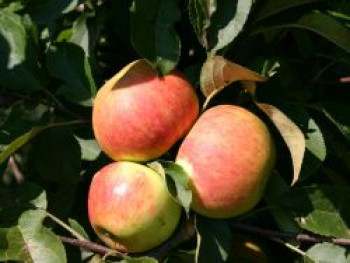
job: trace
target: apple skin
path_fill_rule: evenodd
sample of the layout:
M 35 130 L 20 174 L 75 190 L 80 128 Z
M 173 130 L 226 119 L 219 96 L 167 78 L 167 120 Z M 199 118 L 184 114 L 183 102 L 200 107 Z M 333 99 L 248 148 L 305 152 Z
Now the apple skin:
M 273 168 L 275 159 L 275 150 L 272 138 L 267 127 L 259 118 L 249 111 L 241 107 L 230 105 L 220 105 L 209 109 L 202 114 L 181 145 L 176 158 L 176 162 L 183 167 L 190 177 L 190 183 L 193 194 L 192 209 L 198 213 L 211 218 L 228 218 L 242 214 L 253 208 L 260 200 L 263 194 L 267 180 Z
M 198 99 L 194 90 L 188 81 L 176 70 L 160 78 L 154 69 L 144 60 L 138 60 L 129 64 L 102 86 L 99 90 L 94 101 L 92 120 L 94 134 L 102 150 L 114 160 L 147 161 L 158 157 L 167 152 L 174 143 L 186 134 L 198 117 L 199 107 Z
M 97 172 L 93 178 L 90 186 L 88 198 L 88 213 L 90 222 L 94 230 L 101 240 L 111 248 L 126 252 L 143 252 L 158 246 L 170 237 L 177 227 L 181 213 L 181 207 L 168 192 L 165 181 L 162 176 L 150 168 L 136 163 L 124 161 L 109 164 Z

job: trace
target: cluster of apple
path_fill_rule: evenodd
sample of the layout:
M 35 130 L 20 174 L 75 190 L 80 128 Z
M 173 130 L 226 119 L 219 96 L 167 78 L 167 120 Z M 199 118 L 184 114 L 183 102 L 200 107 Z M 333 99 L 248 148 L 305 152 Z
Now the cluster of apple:
M 196 213 L 213 218 L 228 218 L 244 213 L 254 207 L 261 198 L 269 175 L 274 164 L 274 145 L 267 126 L 255 115 L 244 108 L 232 105 L 221 105 L 210 108 L 199 116 L 199 103 L 195 92 L 190 84 L 180 73 L 176 71 L 160 78 L 154 69 L 144 60 L 137 60 L 124 68 L 107 82 L 99 91 L 94 102 L 93 115 L 93 127 L 95 136 L 102 150 L 115 161 L 96 173 L 91 183 L 88 200 L 88 211 L 91 224 L 97 235 L 110 247 L 127 252 L 142 252 L 158 246 L 170 237 L 177 227 L 181 213 L 181 206 L 169 193 L 163 176 L 142 163 L 155 159 L 166 153 L 178 140 L 184 137 L 177 154 L 175 162 L 183 167 L 190 179 L 190 185 L 193 195 L 191 207 Z

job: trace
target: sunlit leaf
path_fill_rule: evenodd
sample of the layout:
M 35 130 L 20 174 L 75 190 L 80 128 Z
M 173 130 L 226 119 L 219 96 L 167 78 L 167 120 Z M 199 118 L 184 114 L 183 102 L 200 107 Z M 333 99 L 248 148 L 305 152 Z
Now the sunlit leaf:
M 266 80 L 264 77 L 257 73 L 237 64 L 227 60 L 221 56 L 213 56 L 215 57 L 208 58 L 202 67 L 200 75 L 200 85 L 202 93 L 206 96 L 208 101 L 216 94 L 224 88 L 232 83 L 236 81 L 257 82 L 261 82 Z
M 217 37 L 217 42 L 215 46 L 210 50 L 210 52 L 213 56 L 219 50 L 220 50 L 225 47 L 233 41 L 238 35 L 242 30 L 247 20 L 251 10 L 254 0 L 238 0 L 237 3 L 236 11 L 232 19 L 233 20 L 230 20 L 228 24 L 218 30 Z
M 290 152 L 292 160 L 293 166 L 293 176 L 292 185 L 296 183 L 299 177 L 304 156 L 306 145 L 305 137 L 299 127 L 289 118 L 282 112 L 274 106 L 267 104 L 261 103 L 257 103 L 258 107 L 265 112 L 268 117 L 269 117 L 276 127 L 280 133 L 284 140 Z
M 350 257 L 346 255 L 348 255 L 347 250 L 343 247 L 329 243 L 320 243 L 322 244 L 317 244 L 310 248 L 310 249 L 306 251 L 306 255 L 304 257 L 304 262 L 307 263 L 335 263 L 333 262 L 342 263 L 347 263 L 350 261 Z
M 67 262 L 65 250 L 62 243 L 58 237 L 49 229 L 42 225 L 45 215 L 42 211 L 38 210 L 28 210 L 22 214 L 19 220 L 18 226 L 24 242 L 25 246 L 22 248 L 27 250 L 29 255 L 32 262 L 61 263 Z
M 346 187 L 323 186 L 315 186 L 301 187 L 293 190 L 280 198 L 280 205 L 286 208 L 294 214 L 294 216 L 300 227 L 316 234 L 341 238 L 350 238 L 350 232 L 348 226 L 350 222 L 350 189 Z
M 174 162 L 168 161 L 159 161 L 157 162 L 153 162 L 148 164 L 149 166 L 163 176 L 166 180 L 167 186 L 170 192 L 174 198 L 178 200 L 188 214 L 189 212 L 192 200 L 192 192 L 189 185 L 189 177 L 182 167 Z

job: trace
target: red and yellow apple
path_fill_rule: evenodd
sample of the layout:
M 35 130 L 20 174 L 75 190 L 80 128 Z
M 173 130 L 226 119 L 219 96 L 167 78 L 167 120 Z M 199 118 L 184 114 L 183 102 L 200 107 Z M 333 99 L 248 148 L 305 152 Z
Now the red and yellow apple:
M 179 221 L 181 213 L 181 207 L 168 192 L 164 178 L 159 174 L 150 168 L 133 162 L 122 161 L 109 164 L 95 174 L 90 186 L 88 198 L 88 213 L 90 222 L 94 230 L 101 240 L 106 243 L 109 247 L 127 252 L 140 252 L 149 250 L 159 245 L 168 239 L 175 230 Z
M 273 169 L 274 161 L 274 145 L 268 129 L 264 122 L 251 112 L 241 107 L 230 105 L 220 105 L 209 109 L 203 113 L 185 138 L 177 154 L 176 162 L 181 165 L 190 176 L 190 183 L 193 193 L 192 209 L 199 213 L 210 218 L 226 218 L 236 216 L 246 212 L 254 207 L 261 199 L 269 175 Z
M 98 92 L 94 101 L 92 121 L 95 136 L 102 150 L 114 160 L 147 161 L 158 157 L 167 152 L 171 146 L 188 132 L 198 116 L 199 106 L 197 97 L 191 85 L 179 72 L 175 71 L 162 77 L 158 76 L 156 71 L 144 60 L 138 60 L 129 64 L 107 82 L 103 86 Z

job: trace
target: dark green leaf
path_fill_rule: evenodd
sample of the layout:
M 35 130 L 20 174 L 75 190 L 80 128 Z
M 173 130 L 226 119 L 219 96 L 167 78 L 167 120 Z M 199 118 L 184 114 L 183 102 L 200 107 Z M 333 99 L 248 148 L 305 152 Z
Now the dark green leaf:
M 130 10 L 131 14 L 130 20 L 132 44 L 139 54 L 148 60 L 157 70 L 160 74 L 165 75 L 175 68 L 178 62 L 180 54 L 180 41 L 178 36 L 173 27 L 175 22 L 177 22 L 180 18 L 180 12 L 178 6 L 178 2 L 175 0 L 154 0 L 150 1 L 134 0 L 133 4 Z
M 195 260 L 195 251 L 176 251 L 176 252 L 171 254 L 165 261 L 165 263 L 193 263 Z
M 65 250 L 62 243 L 58 237 L 51 230 L 47 228 L 42 225 L 45 215 L 42 211 L 38 210 L 28 210 L 21 215 L 18 226 L 20 230 L 22 237 L 31 260 L 35 263 L 37 262 L 54 263 L 62 263 L 67 262 Z
M 42 77 L 34 49 L 33 44 L 28 37 L 20 16 L 9 11 L 0 9 L 0 84 L 8 89 L 14 89 L 23 92 L 31 92 L 39 90 L 43 88 Z
M 34 1 L 31 1 L 28 6 L 29 12 L 36 22 L 41 25 L 49 25 L 53 23 L 60 15 L 67 13 L 75 9 L 79 1 L 77 0 L 62 0 L 58 1 L 54 0 L 38 0 Z
M 173 162 L 169 161 L 161 161 L 159 162 L 153 162 L 149 164 L 150 167 L 162 175 L 166 180 L 167 186 L 169 191 L 173 197 L 177 199 L 184 208 L 188 215 L 190 208 L 192 200 L 192 192 L 190 188 L 189 181 L 189 177 L 188 175 L 181 166 Z
M 66 130 L 62 129 L 50 129 L 43 133 L 34 140 L 31 155 L 34 170 L 45 180 L 51 182 L 57 182 L 73 184 L 77 183 L 79 179 L 79 175 L 81 164 L 81 154 L 79 145 L 73 134 Z
M 91 72 L 90 66 L 88 60 L 85 56 L 84 51 L 78 46 L 72 43 L 57 43 L 56 45 L 51 47 L 47 55 L 46 61 L 48 69 L 51 75 L 56 78 L 61 80 L 65 83 L 58 89 L 57 94 L 62 96 L 73 103 L 77 103 L 83 106 L 92 106 L 92 98 L 96 92 L 96 87 Z
M 156 259 L 148 257 L 144 257 L 134 258 L 130 257 L 130 258 L 125 259 L 121 261 L 118 262 L 125 263 L 158 263 L 158 261 Z
M 211 219 L 196 215 L 197 242 L 196 257 L 196 262 L 199 263 L 226 262 L 228 256 L 231 243 L 231 235 L 230 228 L 228 222 L 221 220 L 217 220 Z
M 293 214 L 289 210 L 279 206 L 278 204 L 280 201 L 282 196 L 289 192 L 290 187 L 276 171 L 270 178 L 268 182 L 264 197 L 268 204 L 271 208 L 271 213 L 280 229 L 287 232 L 291 232 L 298 233 L 300 232 L 300 228 L 294 220 Z
M 26 210 L 35 208 L 46 209 L 47 207 L 47 200 L 45 191 L 37 185 L 30 183 L 26 183 L 14 188 L 4 188 L 0 190 L 0 223 L 6 220 L 5 222 L 16 221 L 22 212 Z
M 97 159 L 101 152 L 101 148 L 100 147 L 95 139 L 85 139 L 75 136 L 80 146 L 81 150 L 81 156 L 82 160 L 91 161 L 93 161 Z
M 190 0 L 189 3 L 189 17 L 195 32 L 200 43 L 206 48 L 208 48 L 207 32 L 206 32 L 209 26 L 210 26 L 211 20 L 212 15 L 215 13 L 217 6 L 216 0 Z
M 341 48 L 350 54 L 350 30 L 344 26 L 335 19 L 328 15 L 318 12 L 307 14 L 302 17 L 295 23 L 286 24 L 280 25 L 276 25 L 259 29 L 253 33 L 258 33 L 265 32 L 269 30 L 278 29 L 284 29 L 291 28 L 308 30 L 313 32 L 332 42 L 340 48 Z
M 341 263 L 347 263 L 350 261 L 350 257 L 347 257 L 347 252 L 345 248 L 329 243 L 320 243 L 322 244 L 317 244 L 312 247 L 308 250 L 307 251 L 303 261 L 306 263 L 336 263 L 334 262 Z
M 263 7 L 259 8 L 258 13 L 256 16 L 255 21 L 259 21 L 267 18 L 281 12 L 298 6 L 311 4 L 317 2 L 324 1 L 322 0 L 267 0 L 269 1 L 264 1 Z
M 342 238 L 350 238 L 350 233 L 348 227 L 350 223 L 350 189 L 345 187 L 319 186 L 310 186 L 308 187 L 301 187 L 295 189 L 281 198 L 280 205 L 290 210 L 294 215 L 300 227 L 317 234 Z

